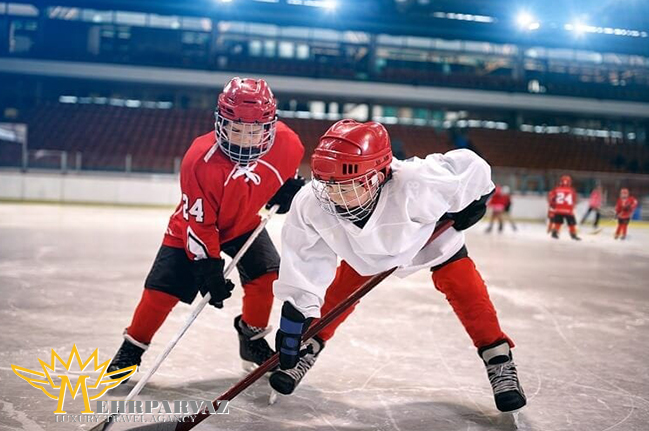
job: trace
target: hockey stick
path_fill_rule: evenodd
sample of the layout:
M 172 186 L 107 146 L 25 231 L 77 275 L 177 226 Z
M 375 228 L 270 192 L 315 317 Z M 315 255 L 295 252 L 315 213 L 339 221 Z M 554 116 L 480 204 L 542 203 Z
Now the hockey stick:
M 184 325 L 166 346 L 164 350 L 160 353 L 155 362 L 152 366 L 133 388 L 125 399 L 125 403 L 131 400 L 140 393 L 142 389 L 157 370 L 189 328 L 211 299 L 211 295 L 207 293 L 188 316 Z M 279 205 L 272 206 L 267 215 L 260 223 L 233 258 L 227 267 L 224 271 L 225 279 L 230 274 L 272 217 L 279 209 Z M 109 430 L 114 422 L 110 420 L 115 417 L 118 411 L 112 413 L 105 419 L 88 431 L 105 431 Z
M 397 266 L 372 277 L 343 301 L 337 305 L 328 313 L 309 327 L 303 337 L 304 341 L 310 339 L 328 326 L 328 325 L 390 275 L 397 270 Z M 230 401 L 255 382 L 267 372 L 279 365 L 279 356 L 276 352 L 273 356 L 212 402 L 214 409 L 218 410 L 221 401 Z M 132 429 L 143 431 L 188 431 L 210 416 L 209 411 L 204 410 L 195 414 L 189 415 L 192 419 L 185 422 L 165 422 L 142 426 Z M 440 222 L 426 244 L 432 242 L 453 225 L 453 221 L 448 219 Z

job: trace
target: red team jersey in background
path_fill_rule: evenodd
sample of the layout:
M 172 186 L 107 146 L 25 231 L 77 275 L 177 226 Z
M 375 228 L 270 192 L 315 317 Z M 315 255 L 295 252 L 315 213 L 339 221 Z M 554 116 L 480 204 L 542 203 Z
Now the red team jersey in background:
M 625 199 L 619 198 L 616 204 L 615 209 L 618 218 L 623 219 L 630 219 L 638 204 L 636 198 L 630 196 Z
M 574 211 L 574 207 L 577 201 L 577 196 L 574 188 L 566 186 L 557 186 L 549 194 L 549 201 L 550 207 L 556 214 L 567 215 L 573 215 Z
M 269 152 L 250 166 L 237 166 L 221 151 L 216 143 L 214 131 L 196 138 L 184 156 L 181 166 L 180 179 L 182 197 L 179 205 L 171 217 L 162 243 L 169 247 L 184 248 L 190 259 L 211 257 L 218 258 L 220 253 L 220 245 L 253 230 L 260 222 L 259 212 L 287 179 L 295 175 L 304 154 L 304 148 L 297 134 L 283 123 L 277 121 L 275 141 Z
M 504 211 L 510 203 L 510 195 L 504 195 L 498 187 L 490 199 L 488 204 L 494 211 L 499 212 Z

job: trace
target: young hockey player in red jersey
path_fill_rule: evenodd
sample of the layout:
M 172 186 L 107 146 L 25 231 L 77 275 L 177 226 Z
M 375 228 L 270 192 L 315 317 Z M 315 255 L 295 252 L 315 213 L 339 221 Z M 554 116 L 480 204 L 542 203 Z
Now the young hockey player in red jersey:
M 615 212 L 618 223 L 615 235 L 615 239 L 626 240 L 628 225 L 634 211 L 637 207 L 638 203 L 635 197 L 630 196 L 628 188 L 622 188 L 620 191 L 620 196 L 615 207 Z
M 577 193 L 571 185 L 571 177 L 567 175 L 563 175 L 560 179 L 559 186 L 555 187 L 549 194 L 549 206 L 554 213 L 552 224 L 551 233 L 553 238 L 558 239 L 560 230 L 565 218 L 569 228 L 570 235 L 573 240 L 582 240 L 577 236 L 576 220 L 574 214 L 574 210 L 577 200 Z
M 230 80 L 219 97 L 215 115 L 215 131 L 196 138 L 183 158 L 180 176 L 181 200 L 170 220 L 162 243 L 145 283 L 142 297 L 124 334 L 125 340 L 107 370 L 112 371 L 136 364 L 140 365 L 142 355 L 171 310 L 180 301 L 190 304 L 198 292 L 211 294 L 210 304 L 222 308 L 222 301 L 230 297 L 234 284 L 223 276 L 224 264 L 221 252 L 233 257 L 260 222 L 259 210 L 265 206 L 280 204 L 279 214 L 287 212 L 293 197 L 304 183 L 302 178 L 294 178 L 304 153 L 304 148 L 298 136 L 287 126 L 277 120 L 275 98 L 265 80 L 237 78 Z M 237 265 L 244 292 L 242 314 L 235 319 L 234 325 L 239 337 L 241 358 L 247 362 L 261 364 L 274 353 L 265 340 L 273 300 L 272 285 L 278 276 L 279 256 L 267 232 L 263 230 Z
M 498 232 L 502 234 L 503 228 L 503 221 L 505 213 L 511 202 L 509 194 L 505 194 L 500 186 L 496 185 L 495 190 L 488 203 L 488 206 L 491 210 L 491 217 L 489 225 L 484 233 L 489 233 L 492 231 L 493 225 L 496 220 L 498 221 Z
M 598 184 L 593 190 L 590 195 L 589 200 L 589 207 L 587 211 L 582 218 L 581 224 L 584 224 L 591 212 L 595 212 L 595 219 L 593 225 L 594 230 L 598 229 L 601 215 L 602 195 L 602 187 Z
M 515 411 L 527 403 L 520 385 L 510 349 L 514 344 L 501 329 L 484 282 L 467 253 L 463 231 L 481 219 L 486 211 L 486 202 L 494 188 L 489 165 L 472 151 L 463 149 L 402 161 L 393 159 L 387 130 L 377 122 L 359 123 L 352 120 L 343 120 L 334 124 L 321 138 L 311 159 L 312 187 L 302 189 L 296 196 L 282 232 L 282 261 L 279 278 L 274 285 L 275 296 L 284 302 L 275 344 L 280 356 L 280 368 L 270 376 L 270 385 L 280 393 L 290 394 L 310 369 L 338 326 L 353 311 L 353 307 L 311 340 L 302 340 L 302 335 L 312 322 L 341 302 L 373 275 L 394 267 L 399 267 L 395 274 L 404 277 L 423 268 L 433 270 L 432 283 L 444 294 L 474 343 L 486 367 L 498 409 L 507 412 Z M 455 221 L 453 227 L 428 244 L 437 222 L 448 216 Z

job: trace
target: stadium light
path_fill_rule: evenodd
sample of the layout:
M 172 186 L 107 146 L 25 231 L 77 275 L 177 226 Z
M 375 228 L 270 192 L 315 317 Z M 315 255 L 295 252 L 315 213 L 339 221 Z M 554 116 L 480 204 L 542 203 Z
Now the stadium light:
M 589 26 L 579 21 L 574 21 L 573 23 L 564 25 L 565 30 L 574 32 L 575 35 L 579 37 L 583 36 L 589 29 Z
M 526 12 L 522 12 L 517 15 L 516 21 L 520 29 L 533 31 L 540 28 L 540 22 L 537 20 L 530 14 Z
M 582 35 L 586 32 L 587 28 L 588 27 L 584 24 L 579 22 L 577 22 L 574 24 L 574 28 L 577 35 Z
M 586 33 L 590 33 L 610 35 L 616 36 L 633 37 L 645 38 L 649 37 L 649 32 L 630 29 L 627 29 L 595 26 L 584 24 L 578 21 L 564 25 L 564 30 L 576 33 L 574 34 L 580 36 Z
M 538 22 L 533 22 L 529 24 L 528 29 L 529 30 L 533 31 L 539 29 L 540 27 L 540 23 Z
M 325 9 L 329 11 L 333 11 L 338 7 L 338 2 L 334 0 L 286 0 L 286 3 L 290 5 L 304 6 L 315 7 Z

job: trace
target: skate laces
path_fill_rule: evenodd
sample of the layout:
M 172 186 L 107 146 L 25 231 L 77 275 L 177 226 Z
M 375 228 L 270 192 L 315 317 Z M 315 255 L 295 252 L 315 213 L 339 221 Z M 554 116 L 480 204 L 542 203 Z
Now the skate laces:
M 301 357 L 297 364 L 294 368 L 281 371 L 291 376 L 295 381 L 299 382 L 314 364 L 320 351 L 323 347 L 316 348 L 317 341 L 311 339 L 307 342 L 305 347 L 300 352 Z
M 260 339 L 272 332 L 273 329 L 272 325 L 265 328 L 252 326 L 249 325 L 242 320 L 240 320 L 240 327 L 244 335 L 251 341 L 255 341 Z
M 511 359 L 503 363 L 495 364 L 486 366 L 488 375 L 494 394 L 499 394 L 508 391 L 519 391 L 517 372 L 514 362 Z
M 294 380 L 299 381 L 302 379 L 307 372 L 314 364 L 316 360 L 316 355 L 310 352 L 309 352 L 300 359 L 295 367 L 291 369 L 282 371 L 291 376 Z
M 272 325 L 265 328 L 252 326 L 249 325 L 242 320 L 239 320 L 239 325 L 240 332 L 244 337 L 248 339 L 248 349 L 254 358 L 254 362 L 261 364 L 275 353 L 264 338 L 268 334 L 273 330 Z

